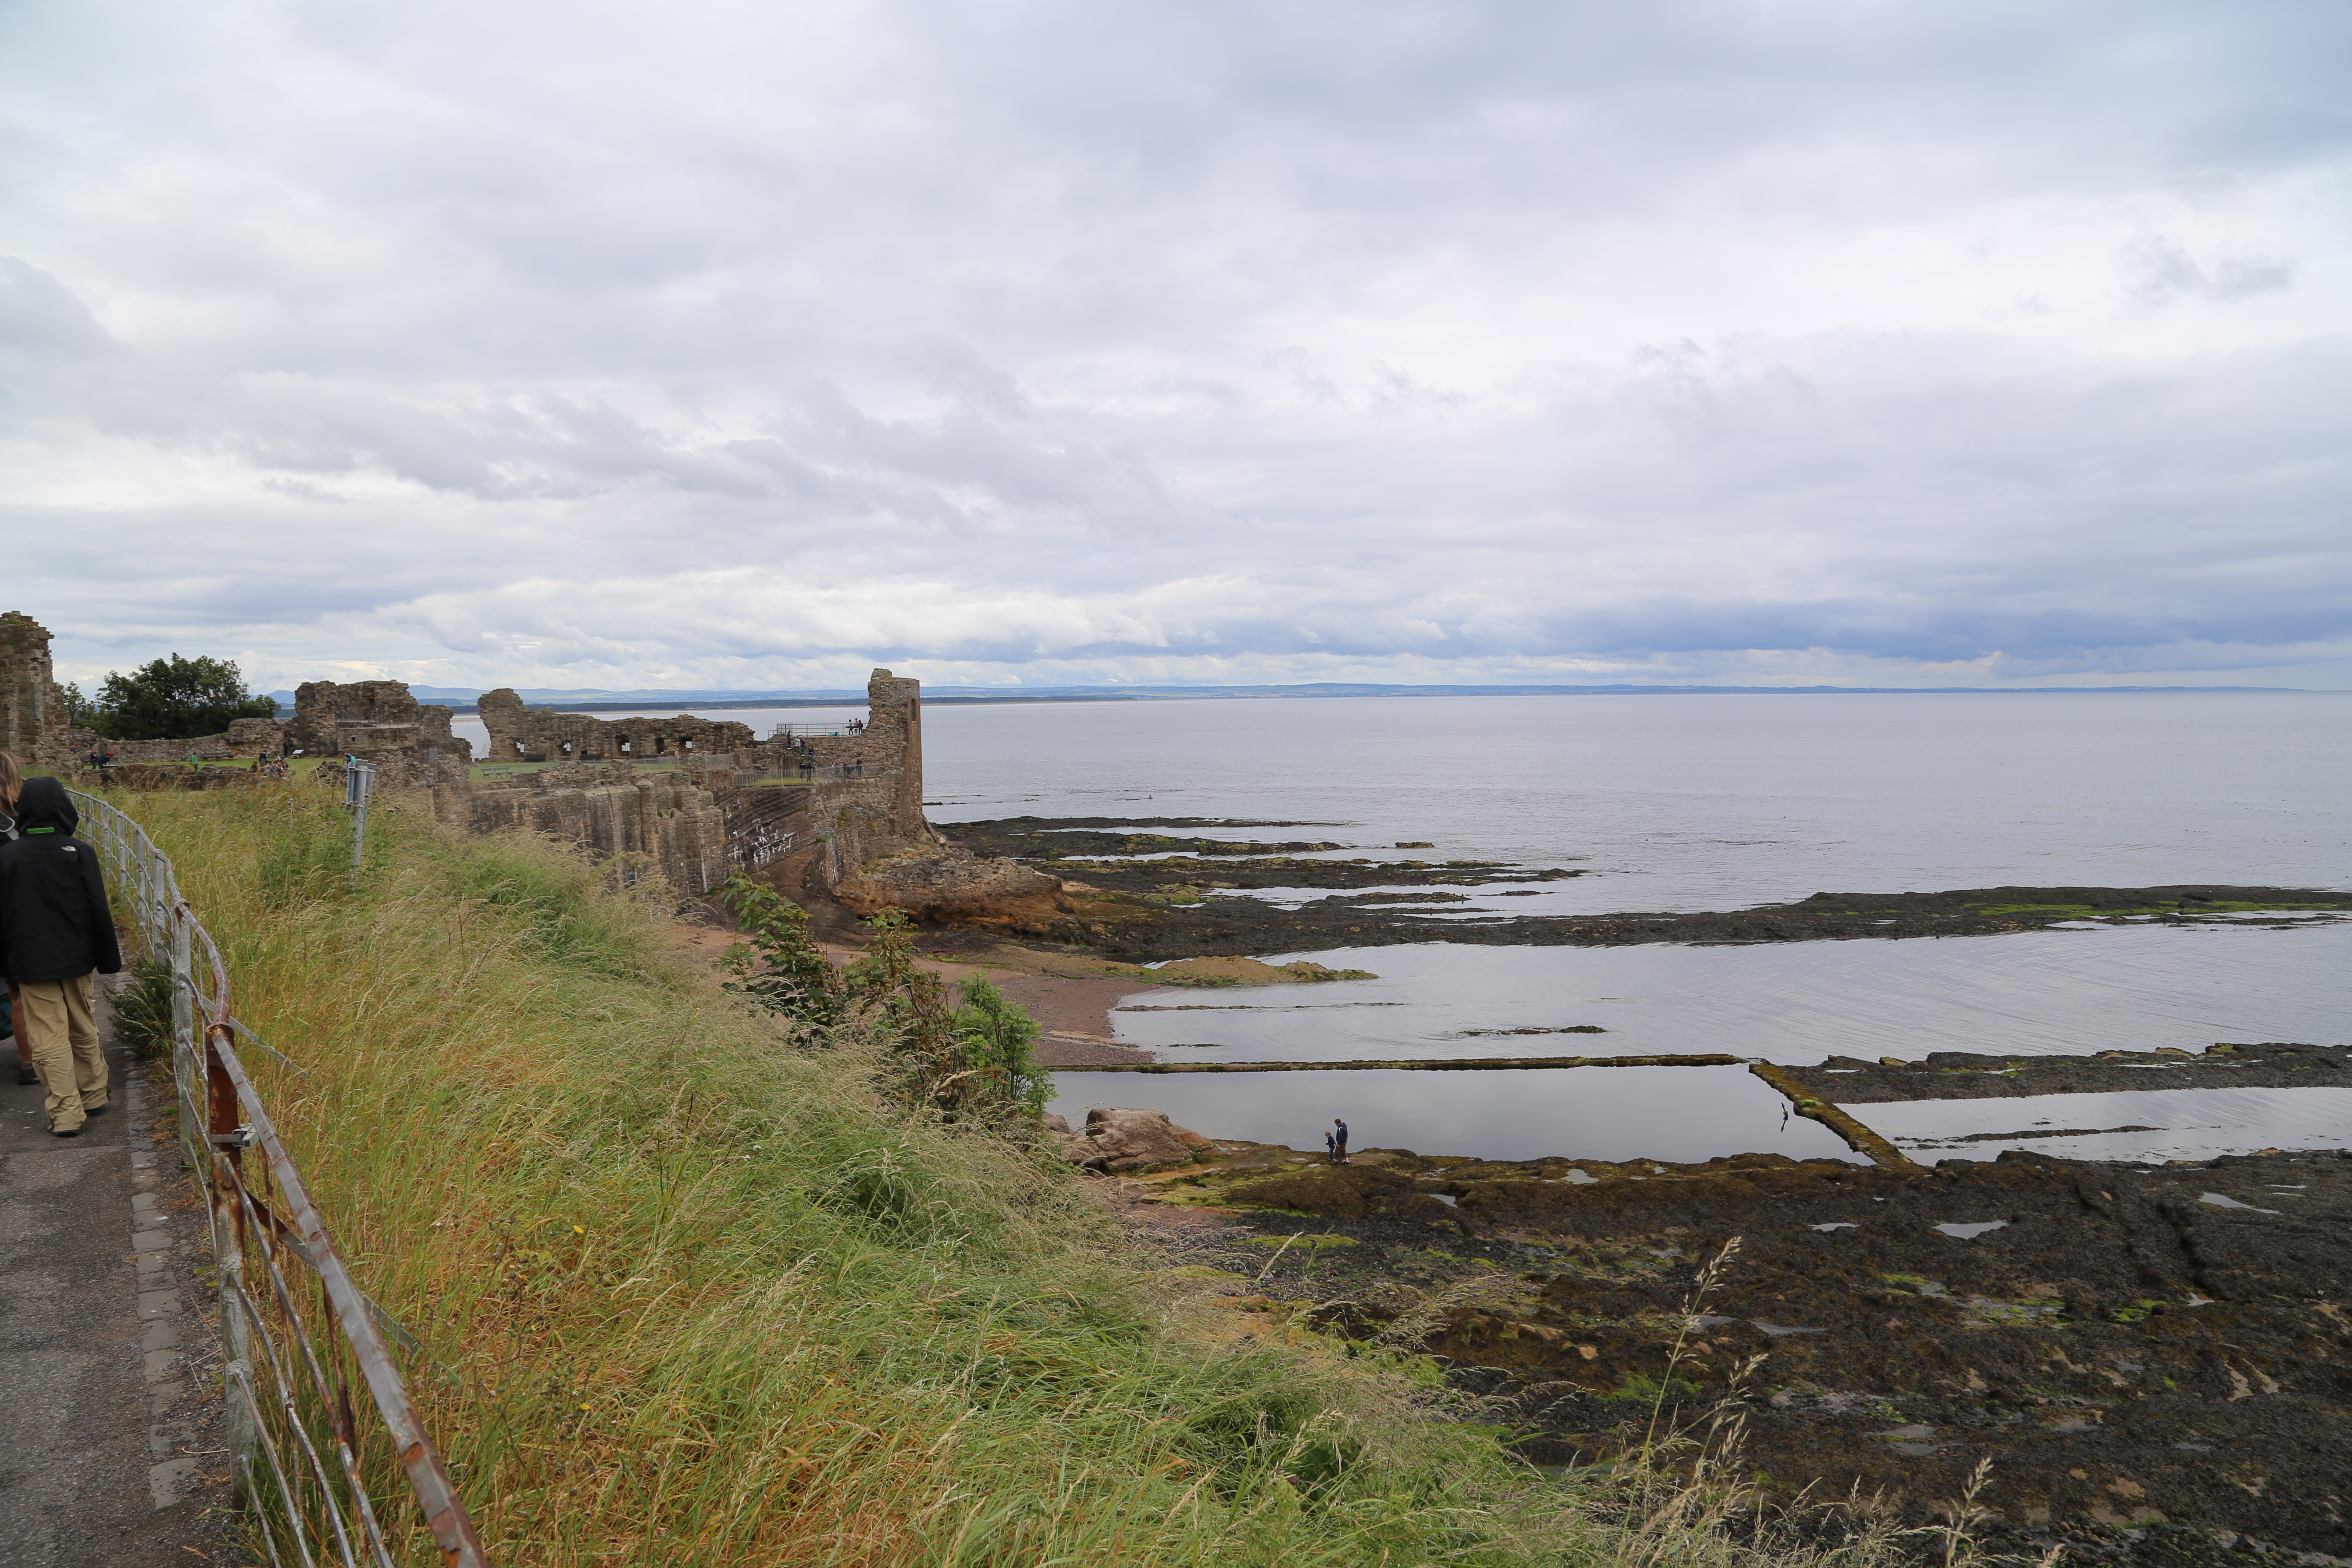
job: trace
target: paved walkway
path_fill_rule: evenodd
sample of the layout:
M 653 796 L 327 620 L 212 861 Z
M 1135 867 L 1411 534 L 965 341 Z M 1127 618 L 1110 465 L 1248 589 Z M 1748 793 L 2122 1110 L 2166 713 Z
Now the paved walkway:
M 216 1425 L 219 1356 L 205 1293 L 192 1276 L 192 1264 L 205 1258 L 202 1210 L 190 1200 L 175 1143 L 154 1142 L 156 1121 L 169 1126 L 169 1078 L 124 1051 L 106 1026 L 113 1102 L 74 1140 L 48 1134 L 38 1086 L 16 1086 L 13 1042 L 0 1048 L 0 1562 L 11 1568 L 148 1568 L 226 1561 L 214 1509 L 226 1498 Z

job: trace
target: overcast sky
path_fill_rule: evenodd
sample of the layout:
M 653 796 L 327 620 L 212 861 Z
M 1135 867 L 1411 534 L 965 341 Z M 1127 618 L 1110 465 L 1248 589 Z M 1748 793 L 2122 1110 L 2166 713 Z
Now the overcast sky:
M 2338 0 L 1664 0 L 1532 3 L 1229 0 L 403 1 L 0 0 L 0 599 L 54 629 L 61 675 L 84 679 L 168 650 L 236 657 L 258 687 L 379 674 L 439 685 L 799 687 L 856 684 L 876 662 L 937 682 L 1500 680 L 2352 686 L 2352 16 Z

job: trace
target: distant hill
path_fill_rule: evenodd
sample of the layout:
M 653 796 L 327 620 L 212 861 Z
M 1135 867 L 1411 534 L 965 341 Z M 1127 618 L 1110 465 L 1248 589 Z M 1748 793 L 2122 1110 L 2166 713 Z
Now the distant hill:
M 1744 694 L 1750 695 L 2105 694 L 2158 692 L 2291 692 L 2301 689 L 2262 687 L 1866 688 L 1829 686 L 1786 687 L 1631 684 L 1583 685 L 1420 685 L 1355 683 L 1305 683 L 1293 685 L 1000 687 L 925 686 L 926 701 L 952 704 L 1407 696 Z M 863 689 L 830 689 L 788 690 L 680 689 L 516 689 L 527 705 L 583 711 L 862 705 L 866 698 Z M 410 691 L 422 701 L 474 709 L 482 689 L 413 685 Z M 268 693 L 290 712 L 295 697 L 291 690 Z

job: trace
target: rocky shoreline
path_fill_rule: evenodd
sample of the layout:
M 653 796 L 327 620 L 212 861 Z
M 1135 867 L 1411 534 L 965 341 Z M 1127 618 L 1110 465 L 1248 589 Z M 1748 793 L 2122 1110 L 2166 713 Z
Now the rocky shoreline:
M 1850 1498 L 1916 1526 L 1942 1521 L 1988 1458 L 1983 1537 L 2030 1562 L 2062 1545 L 2067 1561 L 2168 1568 L 2241 1561 L 2352 1562 L 2352 1155 L 2289 1151 L 2159 1164 L 2067 1160 L 2024 1152 L 1922 1167 L 1875 1139 L 1870 1164 L 1743 1154 L 1696 1164 L 1555 1158 L 1520 1163 L 1372 1149 L 1343 1167 L 1291 1149 L 1208 1139 L 1141 1110 L 1106 1110 L 1056 1136 L 1065 1155 L 1097 1173 L 1106 1200 L 1161 1240 L 1187 1283 L 1273 1335 L 1304 1329 L 1417 1342 L 1454 1390 L 1481 1398 L 1534 1463 L 1577 1468 L 1624 1459 L 1652 1434 L 1740 1417 L 1739 1465 L 1779 1498 Z M 1184 1068 L 1115 1044 L 1104 996 L 1142 1007 L 1209 1005 L 1208 999 L 1136 994 L 1162 976 L 1136 962 L 1437 941 L 1529 945 L 1769 942 L 1985 934 L 2096 923 L 2293 925 L 2341 919 L 2352 901 L 2331 890 L 2217 885 L 1834 894 L 1741 910 L 1433 920 L 1428 908 L 1457 889 L 1566 879 L 1574 869 L 1339 855 L 1328 838 L 1252 844 L 1214 831 L 1324 824 L 1018 819 L 948 829 L 980 853 L 1010 854 L 1062 879 L 1064 909 L 1045 925 L 929 933 L 926 947 L 1083 967 L 1101 980 L 1096 1029 L 1048 1035 L 1038 1059 L 1050 1066 Z M 1837 1106 L 2187 1088 L 2294 1088 L 2352 1082 L 2352 1048 L 2243 1041 L 2210 1047 L 2058 1058 L 1956 1052 L 1761 1069 L 1803 1115 L 1844 1117 Z M 1291 909 L 1249 895 L 1273 888 L 1329 890 Z M 1693 1295 L 1710 1260 L 1720 1267 L 1704 1299 Z
M 1935 1521 L 1990 1457 L 1990 1533 L 2032 1559 L 2063 1542 L 2068 1560 L 2178 1567 L 2270 1551 L 2352 1556 L 2344 1484 L 2352 1437 L 2352 1156 L 2280 1153 L 2155 1166 L 2072 1162 L 2017 1153 L 1915 1173 L 1754 1154 L 1696 1164 L 1552 1159 L 1516 1163 L 1373 1149 L 1342 1167 L 1278 1146 L 1185 1142 L 1151 1171 L 1141 1142 L 1128 1145 L 1138 1173 L 1111 1177 L 1139 1214 L 1165 1215 L 1200 1286 L 1271 1323 L 1297 1320 L 1360 1339 L 1425 1321 L 1422 1342 L 1454 1388 L 1486 1397 L 1534 1462 L 1580 1467 L 1625 1457 L 1652 1431 L 1742 1415 L 1741 1463 L 1780 1498 L 1859 1495 L 1917 1525 Z M 1107 1114 L 1130 1142 L 1152 1112 Z M 1720 1258 L 1714 1290 L 1694 1303 L 1694 1279 Z
M 1895 1155 L 1874 1165 L 1746 1154 L 1696 1164 L 1554 1158 L 1522 1163 L 1374 1149 L 1339 1167 L 1307 1152 L 1190 1134 L 1150 1110 L 1101 1110 L 1055 1140 L 1163 1248 L 1185 1283 L 1268 1334 L 1303 1330 L 1416 1340 L 1448 1383 L 1517 1430 L 1530 1461 L 1574 1468 L 1624 1458 L 1652 1431 L 1741 1415 L 1741 1465 L 1780 1499 L 1851 1495 L 1916 1526 L 1938 1521 L 1989 1457 L 1988 1533 L 2027 1562 L 2063 1543 L 2067 1560 L 2169 1568 L 2231 1561 L 2352 1561 L 2352 1156 L 2289 1151 L 2159 1165 L 2070 1161 L 2021 1152 L 1924 1169 Z M 2252 1043 L 2062 1058 L 1957 1052 L 1769 1069 L 1795 1108 L 2189 1087 L 2290 1088 L 2346 1082 L 2352 1055 L 2345 1047 Z M 1733 914 L 1613 916 L 1580 921 L 1573 941 L 1770 940 L 2017 930 L 2091 919 L 2221 920 L 2244 905 L 2335 910 L 2344 900 L 2309 890 L 2213 888 L 2013 889 L 1815 900 Z M 1004 942 L 1001 934 L 932 930 L 924 942 L 941 973 L 990 973 L 1047 1025 L 1040 1063 L 1073 1068 L 1152 1061 L 1112 1038 L 1110 1008 L 1211 1006 L 1195 986 L 1310 976 L 1151 970 L 1105 957 L 1114 943 Z M 1150 940 L 1192 957 L 1194 909 L 1144 903 Z M 1391 940 L 1527 940 L 1421 926 Z M 1313 948 L 1285 910 L 1281 931 L 1258 952 Z M 1711 1293 L 1694 1302 L 1695 1279 L 1711 1258 L 1723 1263 Z
M 1913 1063 L 1888 1057 L 1875 1063 L 1832 1056 L 1815 1068 L 1780 1068 L 1780 1072 L 1825 1100 L 1851 1105 L 1927 1100 L 1977 1099 L 2207 1088 L 2298 1088 L 2352 1085 L 2352 1047 L 2276 1042 L 2243 1043 L 2221 1042 L 2198 1054 L 2169 1048 L 2142 1052 L 2105 1051 L 2092 1057 L 1997 1056 L 1938 1051 Z
M 1920 893 L 1817 893 L 1803 900 L 1726 911 L 1641 911 L 1583 915 L 1514 915 L 1452 910 L 1473 897 L 1507 897 L 1587 874 L 1577 868 L 1520 866 L 1500 861 L 1328 856 L 1351 846 L 1321 839 L 1269 843 L 1138 831 L 1142 828 L 1294 827 L 1328 825 L 1187 818 L 1021 818 L 946 825 L 940 830 L 955 845 L 1060 879 L 1059 904 L 1009 911 L 988 923 L 1000 935 L 1039 941 L 1130 962 L 1444 942 L 1496 945 L 1620 945 L 1654 942 L 1726 943 L 1994 934 L 2091 922 L 2291 924 L 2343 918 L 2352 900 L 2328 889 L 2204 884 L 2137 888 L 2004 887 Z M 1251 895 L 1275 889 L 1326 889 L 1324 896 L 1286 905 Z

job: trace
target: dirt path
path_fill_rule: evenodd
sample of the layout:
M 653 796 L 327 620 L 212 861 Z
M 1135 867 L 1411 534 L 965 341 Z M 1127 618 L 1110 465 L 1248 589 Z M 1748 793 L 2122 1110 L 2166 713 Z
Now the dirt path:
M 181 1198 L 176 1150 L 151 1141 L 153 1112 L 168 1109 L 168 1085 L 125 1050 L 106 1028 L 113 1101 L 71 1141 L 49 1134 L 38 1086 L 16 1086 L 13 1042 L 0 1055 L 0 1238 L 8 1264 L 0 1273 L 0 1356 L 8 1367 L 0 1410 L 0 1560 L 18 1568 L 153 1568 L 223 1559 L 211 1508 L 222 1496 L 206 1468 L 220 1463 L 208 1426 L 217 1406 L 215 1343 L 190 1263 L 203 1254 L 201 1232 Z

